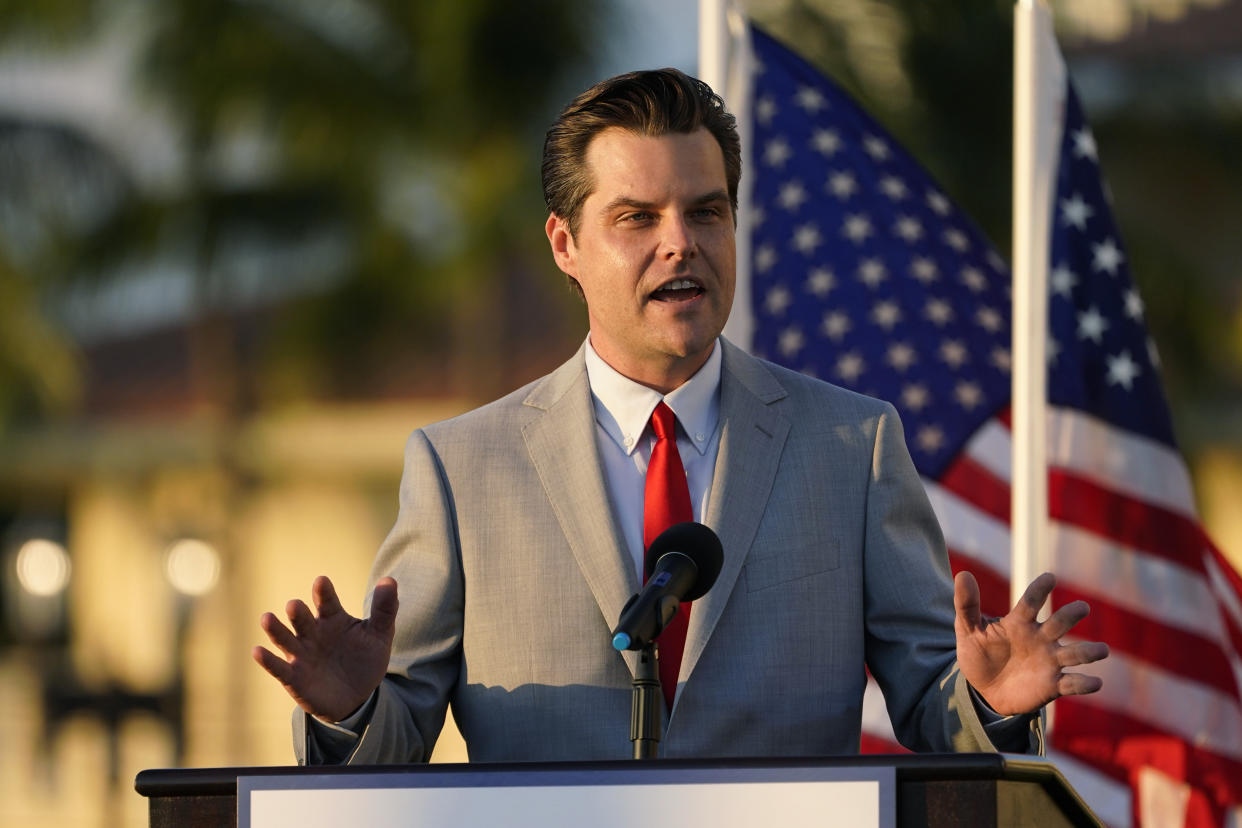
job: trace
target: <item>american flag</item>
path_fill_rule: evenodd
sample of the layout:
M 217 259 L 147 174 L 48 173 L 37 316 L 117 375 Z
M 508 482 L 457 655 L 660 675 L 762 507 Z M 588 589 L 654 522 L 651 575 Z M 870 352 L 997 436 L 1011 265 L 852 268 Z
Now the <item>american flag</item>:
M 1176 448 L 1142 305 L 1101 185 L 1095 142 L 1069 89 L 1051 246 L 1048 433 L 1051 567 L 1058 577 L 1053 606 L 1085 598 L 1093 611 L 1073 635 L 1110 644 L 1112 656 L 1088 670 L 1105 678 L 1103 692 L 1057 702 L 1049 737 L 1051 757 L 1108 824 L 1222 825 L 1242 800 L 1242 583 L 1198 525 L 1187 470 Z M 1009 603 L 1011 280 L 1005 262 L 916 162 L 845 94 L 777 41 L 752 28 L 751 295 L 754 353 L 809 374 L 893 402 L 902 414 L 910 450 L 943 529 L 954 569 L 970 569 L 981 582 L 985 614 L 1004 615 Z M 864 750 L 897 750 L 874 685 L 865 716 Z

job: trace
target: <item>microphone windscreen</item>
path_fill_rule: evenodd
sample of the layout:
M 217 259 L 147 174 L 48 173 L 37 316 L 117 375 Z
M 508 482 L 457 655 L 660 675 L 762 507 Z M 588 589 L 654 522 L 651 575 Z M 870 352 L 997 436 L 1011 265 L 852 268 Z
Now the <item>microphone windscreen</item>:
M 692 559 L 698 570 L 696 581 L 682 600 L 687 602 L 695 600 L 703 595 L 712 587 L 720 572 L 723 561 L 723 551 L 721 543 L 715 532 L 703 524 L 690 521 L 671 526 L 654 539 L 646 555 L 646 575 L 650 577 L 660 557 L 670 552 L 679 552 Z

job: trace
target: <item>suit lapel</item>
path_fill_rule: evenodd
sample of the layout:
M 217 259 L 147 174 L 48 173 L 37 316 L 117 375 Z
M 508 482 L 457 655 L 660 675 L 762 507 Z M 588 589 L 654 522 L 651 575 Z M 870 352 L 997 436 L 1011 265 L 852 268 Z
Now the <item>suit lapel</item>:
M 639 588 L 638 580 L 614 517 L 595 440 L 595 416 L 581 349 L 577 355 L 534 388 L 523 403 L 545 412 L 522 428 L 528 453 L 571 550 L 595 598 L 608 628 L 614 628 L 624 604 Z M 626 662 L 634 669 L 633 654 L 625 652 Z
M 763 517 L 791 424 L 769 404 L 786 396 L 784 389 L 763 364 L 721 339 L 724 346 L 721 394 L 721 438 L 705 523 L 719 535 L 724 551 L 724 562 L 717 582 L 704 597 L 695 603 L 690 618 L 680 676 L 684 682 L 695 666 L 730 597 Z

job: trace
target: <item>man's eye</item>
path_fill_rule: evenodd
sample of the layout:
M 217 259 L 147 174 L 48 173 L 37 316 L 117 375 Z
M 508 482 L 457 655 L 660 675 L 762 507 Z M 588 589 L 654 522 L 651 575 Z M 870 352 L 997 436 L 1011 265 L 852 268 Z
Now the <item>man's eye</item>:
M 632 222 L 639 222 L 651 220 L 652 216 L 649 212 L 633 212 L 623 216 L 623 221 Z

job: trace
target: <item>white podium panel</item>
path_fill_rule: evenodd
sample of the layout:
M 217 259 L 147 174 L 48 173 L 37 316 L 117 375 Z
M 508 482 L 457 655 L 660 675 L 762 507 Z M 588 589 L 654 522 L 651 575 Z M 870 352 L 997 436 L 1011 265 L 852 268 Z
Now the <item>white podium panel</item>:
M 747 828 L 777 822 L 784 828 L 805 828 L 840 825 L 891 828 L 895 825 L 895 773 L 892 767 L 856 768 L 745 768 L 691 769 L 636 762 L 632 770 L 508 770 L 490 773 L 319 775 L 237 777 L 238 828 L 339 828 L 343 825 L 479 828 L 505 825 L 517 828 L 623 828 L 673 820 L 681 828 Z

